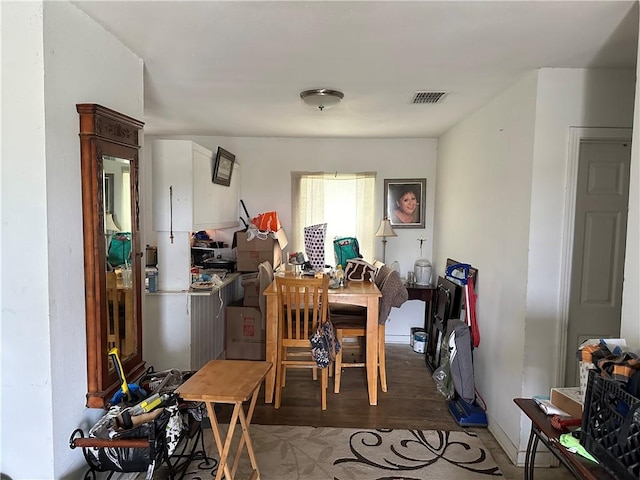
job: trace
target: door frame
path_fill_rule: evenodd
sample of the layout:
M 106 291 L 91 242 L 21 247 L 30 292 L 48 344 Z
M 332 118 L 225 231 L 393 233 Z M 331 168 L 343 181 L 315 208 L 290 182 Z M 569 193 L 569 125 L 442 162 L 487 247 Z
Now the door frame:
M 560 303 L 559 307 L 560 317 L 559 331 L 560 345 L 559 359 L 555 382 L 556 385 L 563 385 L 566 365 L 566 358 L 569 312 L 569 301 L 571 281 L 573 250 L 576 201 L 577 191 L 577 179 L 579 163 L 580 144 L 584 141 L 625 142 L 631 143 L 632 139 L 633 129 L 624 127 L 615 128 L 593 127 L 569 127 L 568 156 L 565 183 L 565 188 L 563 232 L 561 251 L 560 285 Z

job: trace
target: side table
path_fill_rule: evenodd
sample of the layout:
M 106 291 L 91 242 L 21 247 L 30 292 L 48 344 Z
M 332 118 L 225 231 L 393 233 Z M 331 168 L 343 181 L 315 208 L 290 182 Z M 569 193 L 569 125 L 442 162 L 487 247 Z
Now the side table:
M 514 402 L 531 421 L 531 429 L 526 452 L 524 471 L 524 480 L 533 480 L 534 474 L 535 459 L 538 443 L 542 442 L 547 448 L 577 479 L 586 480 L 615 480 L 604 467 L 567 450 L 559 441 L 561 432 L 552 427 L 550 417 L 546 415 L 532 399 L 524 398 L 515 398 Z
M 259 479 L 260 476 L 251 439 L 249 433 L 249 427 L 256 403 L 260 386 L 272 366 L 271 362 L 257 361 L 227 360 L 211 360 L 184 383 L 176 390 L 180 397 L 189 401 L 200 401 L 206 404 L 211 423 L 212 431 L 220 457 L 220 465 L 215 478 L 220 480 L 224 474 L 226 480 L 233 480 L 238 467 L 241 454 L 246 444 L 248 454 L 253 470 L 252 479 Z M 216 403 L 230 404 L 234 405 L 233 411 L 224 443 L 223 443 L 214 407 Z M 228 461 L 235 428 L 238 422 L 241 426 L 242 433 L 232 467 Z M 245 415 L 243 402 L 251 399 L 248 410 Z

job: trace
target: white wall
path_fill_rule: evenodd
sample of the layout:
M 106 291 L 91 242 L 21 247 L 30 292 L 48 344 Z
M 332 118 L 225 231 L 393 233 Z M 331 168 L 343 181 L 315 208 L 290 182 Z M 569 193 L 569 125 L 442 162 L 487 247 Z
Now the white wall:
M 383 179 L 396 178 L 427 178 L 426 229 L 396 229 L 397 237 L 388 239 L 386 251 L 387 263 L 398 260 L 403 274 L 413 267 L 413 263 L 420 255 L 418 238 L 423 237 L 427 239 L 423 246 L 423 253 L 426 258 L 431 258 L 433 235 L 433 219 L 435 188 L 435 169 L 437 154 L 437 141 L 433 139 L 325 139 L 299 138 L 253 138 L 249 137 L 163 136 L 162 138 L 188 138 L 215 152 L 219 145 L 236 155 L 236 161 L 242 166 L 241 195 L 251 216 L 267 211 L 276 210 L 285 230 L 291 232 L 291 194 L 290 171 L 335 171 L 344 172 L 373 171 L 377 172 L 376 184 L 375 219 L 381 219 L 383 207 Z M 409 301 L 399 309 L 393 309 L 386 329 L 388 342 L 408 343 L 410 326 L 423 326 L 424 303 L 419 301 Z M 381 241 L 375 240 L 376 255 L 380 258 L 382 253 Z M 147 243 L 154 242 L 150 231 Z M 146 141 L 151 142 L 152 137 L 148 136 Z
M 640 352 L 640 234 L 640 82 L 636 84 L 633 137 L 632 146 L 632 155 L 630 175 L 629 204 L 625 266 L 625 274 L 623 296 L 621 333 L 621 337 L 626 338 L 630 345 L 634 346 Z M 640 61 L 637 61 L 636 79 L 640 71 Z M 640 60 L 640 48 L 638 52 Z
M 438 267 L 448 255 L 470 263 L 479 268 L 479 292 L 478 313 L 482 342 L 474 354 L 477 387 L 488 405 L 491 431 L 512 458 L 524 450 L 529 426 L 512 402 L 514 397 L 545 393 L 554 385 L 559 359 L 558 331 L 560 324 L 560 273 L 569 126 L 630 127 L 632 119 L 635 78 L 632 70 L 543 69 L 525 78 L 469 117 L 441 138 L 435 213 L 437 238 L 434 250 Z M 477 196 L 453 203 L 445 197 L 463 171 L 470 171 Z M 457 217 L 466 219 L 456 230 L 453 219 Z M 460 188 L 464 191 L 472 186 L 469 181 Z M 492 230 L 494 235 L 476 235 Z M 484 218 L 481 226 L 475 218 Z
M 36 2 L 17 5 L 4 3 L 0 5 L 2 12 L 2 45 L 19 42 L 20 48 L 12 49 L 3 48 L 2 90 L 2 243 L 1 247 L 2 261 L 2 399 L 0 424 L 1 432 L 1 471 L 17 478 L 30 470 L 34 478 L 53 478 L 51 367 L 48 309 L 47 251 L 46 247 L 47 227 L 44 96 L 44 59 L 42 39 L 42 5 Z M 40 461 L 27 470 L 20 465 L 26 461 L 22 453 L 28 450 L 30 444 L 40 453 Z M 25 231 L 38 244 L 28 256 L 16 254 L 24 251 Z M 22 412 L 29 412 L 30 423 L 22 422 Z M 38 272 L 32 276 L 25 272 Z
M 538 97 L 536 108 L 536 132 L 530 237 L 529 242 L 529 284 L 527 298 L 527 341 L 525 357 L 526 368 L 523 395 L 528 396 L 558 385 L 564 380 L 548 374 L 562 362 L 559 356 L 561 335 L 559 322 L 561 315 L 563 289 L 560 273 L 565 260 L 562 254 L 563 236 L 565 230 L 565 192 L 570 181 L 567 174 L 569 133 L 569 127 L 628 127 L 632 125 L 635 84 L 635 71 L 627 70 L 542 69 L 539 74 Z M 549 332 L 554 332 L 551 342 Z
M 71 431 L 80 426 L 86 430 L 103 412 L 85 409 L 86 379 L 86 353 L 81 193 L 77 103 L 98 103 L 137 118 L 143 115 L 143 65 L 141 60 L 88 17 L 68 2 L 2 2 L 2 43 L 13 48 L 3 49 L 2 160 L 2 343 L 1 471 L 15 479 L 78 478 L 87 466 L 80 450 L 72 450 L 67 446 Z
M 478 267 L 478 293 L 477 314 L 481 338 L 479 349 L 474 351 L 476 382 L 477 389 L 488 405 L 492 426 L 498 424 L 511 439 L 519 436 L 518 412 L 511 400 L 522 391 L 523 357 L 525 338 L 525 304 L 527 281 L 527 242 L 529 231 L 535 110 L 537 75 L 530 74 L 440 138 L 436 200 L 436 238 L 434 256 L 439 274 L 443 273 L 447 257 Z

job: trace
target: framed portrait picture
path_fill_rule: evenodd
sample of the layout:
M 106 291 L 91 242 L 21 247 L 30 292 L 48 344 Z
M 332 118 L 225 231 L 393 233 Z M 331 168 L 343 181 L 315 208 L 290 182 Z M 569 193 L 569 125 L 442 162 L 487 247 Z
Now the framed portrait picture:
M 218 184 L 226 186 L 230 186 L 232 172 L 235 160 L 235 155 L 220 147 L 219 146 L 214 160 L 212 182 Z
M 425 228 L 426 178 L 420 179 L 384 179 L 384 211 L 391 224 L 395 228 Z

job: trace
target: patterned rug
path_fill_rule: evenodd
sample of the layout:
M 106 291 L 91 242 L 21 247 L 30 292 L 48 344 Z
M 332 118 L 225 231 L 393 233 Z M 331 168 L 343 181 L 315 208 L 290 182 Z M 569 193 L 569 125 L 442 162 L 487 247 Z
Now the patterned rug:
M 417 480 L 434 479 L 477 480 L 503 476 L 497 465 L 478 437 L 473 432 L 455 431 L 384 430 L 251 425 L 250 432 L 262 480 Z M 204 435 L 208 460 L 196 459 L 190 463 L 184 478 L 190 480 L 209 479 L 215 476 L 219 464 L 211 430 L 206 428 Z M 236 478 L 248 478 L 251 471 L 249 459 L 245 449 Z

